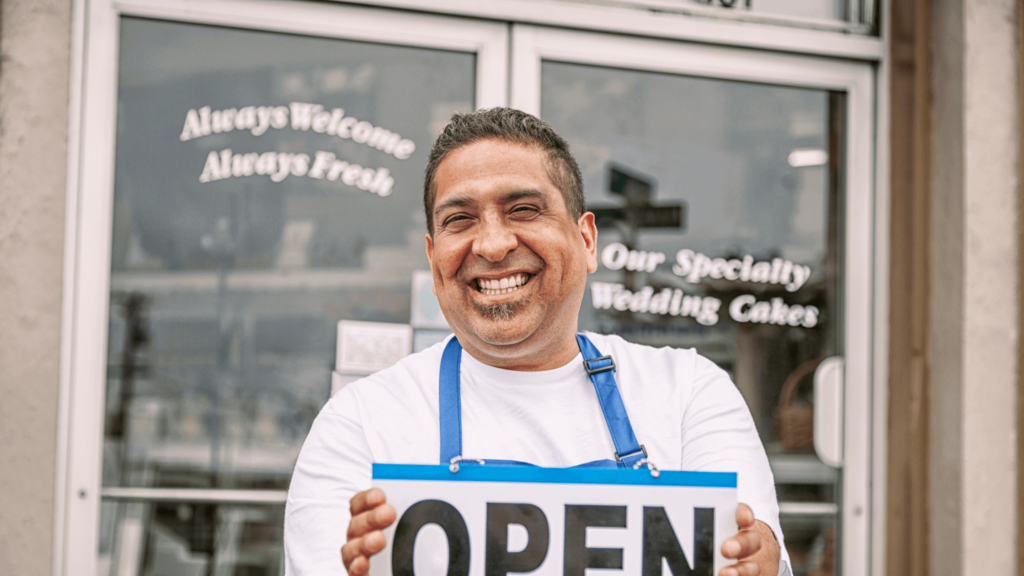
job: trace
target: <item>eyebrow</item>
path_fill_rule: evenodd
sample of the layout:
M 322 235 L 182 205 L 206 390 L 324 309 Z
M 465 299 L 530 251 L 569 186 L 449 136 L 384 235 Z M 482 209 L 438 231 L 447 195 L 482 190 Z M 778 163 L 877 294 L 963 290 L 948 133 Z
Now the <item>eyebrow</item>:
M 464 197 L 454 197 L 436 206 L 434 210 L 434 215 L 435 217 L 443 211 L 449 208 L 456 207 L 462 207 L 467 206 L 471 203 L 469 199 Z
M 536 198 L 538 197 L 543 198 L 545 195 L 541 192 L 537 190 L 521 190 L 507 193 L 502 198 L 502 202 L 510 202 L 524 198 Z
M 512 202 L 524 198 L 543 198 L 545 194 L 537 190 L 519 190 L 506 193 L 500 199 L 502 203 Z M 435 217 L 447 209 L 457 207 L 464 207 L 469 205 L 473 202 L 465 197 L 457 197 L 449 199 L 435 207 L 434 212 Z

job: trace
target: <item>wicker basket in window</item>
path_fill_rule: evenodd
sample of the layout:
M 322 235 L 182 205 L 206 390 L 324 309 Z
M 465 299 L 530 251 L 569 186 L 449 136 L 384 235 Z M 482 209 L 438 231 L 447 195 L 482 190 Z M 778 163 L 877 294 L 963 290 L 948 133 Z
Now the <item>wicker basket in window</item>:
M 814 418 L 813 405 L 797 405 L 795 401 L 800 383 L 805 377 L 814 372 L 822 360 L 818 359 L 804 363 L 791 373 L 782 387 L 779 404 L 775 414 L 778 437 L 784 449 L 792 451 L 813 449 L 813 422 Z

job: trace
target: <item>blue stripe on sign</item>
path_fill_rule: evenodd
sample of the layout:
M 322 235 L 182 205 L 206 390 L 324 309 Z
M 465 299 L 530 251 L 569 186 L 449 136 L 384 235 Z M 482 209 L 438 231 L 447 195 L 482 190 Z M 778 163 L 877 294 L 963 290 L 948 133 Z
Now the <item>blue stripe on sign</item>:
M 372 467 L 372 477 L 376 480 L 406 480 L 533 483 L 671 486 L 722 488 L 737 488 L 737 474 L 732 472 L 663 471 L 655 479 L 647 469 L 629 470 L 609 468 L 552 468 L 509 466 L 493 466 L 470 464 L 462 465 L 457 473 L 452 473 L 447 465 L 426 465 L 380 464 L 374 463 Z

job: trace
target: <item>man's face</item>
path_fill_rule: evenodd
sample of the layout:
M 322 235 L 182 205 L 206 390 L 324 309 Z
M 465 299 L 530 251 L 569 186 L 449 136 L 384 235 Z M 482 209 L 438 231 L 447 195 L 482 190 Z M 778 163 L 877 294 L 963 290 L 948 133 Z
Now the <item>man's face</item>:
M 434 289 L 446 318 L 463 345 L 480 360 L 492 360 L 507 367 L 526 366 L 541 369 L 545 352 L 564 349 L 568 338 L 572 347 L 587 274 L 596 270 L 596 231 L 592 214 L 586 213 L 577 221 L 568 213 L 562 193 L 549 179 L 547 154 L 539 148 L 485 139 L 456 149 L 441 162 L 435 176 L 434 236 L 427 235 L 427 254 L 433 274 Z

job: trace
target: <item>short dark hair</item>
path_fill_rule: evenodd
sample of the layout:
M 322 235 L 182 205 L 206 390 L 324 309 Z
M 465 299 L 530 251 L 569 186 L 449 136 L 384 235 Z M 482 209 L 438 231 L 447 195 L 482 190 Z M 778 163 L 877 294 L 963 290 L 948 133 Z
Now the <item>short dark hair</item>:
M 504 107 L 497 107 L 464 114 L 455 113 L 431 148 L 425 176 L 423 200 L 428 230 L 432 237 L 434 233 L 433 211 L 436 195 L 435 175 L 438 167 L 445 157 L 458 148 L 481 140 L 492 139 L 529 146 L 536 146 L 547 153 L 549 162 L 548 170 L 551 181 L 561 191 L 568 211 L 574 220 L 578 220 L 585 210 L 585 203 L 582 177 L 578 164 L 570 153 L 568 145 L 547 123 L 532 115 L 518 110 Z

